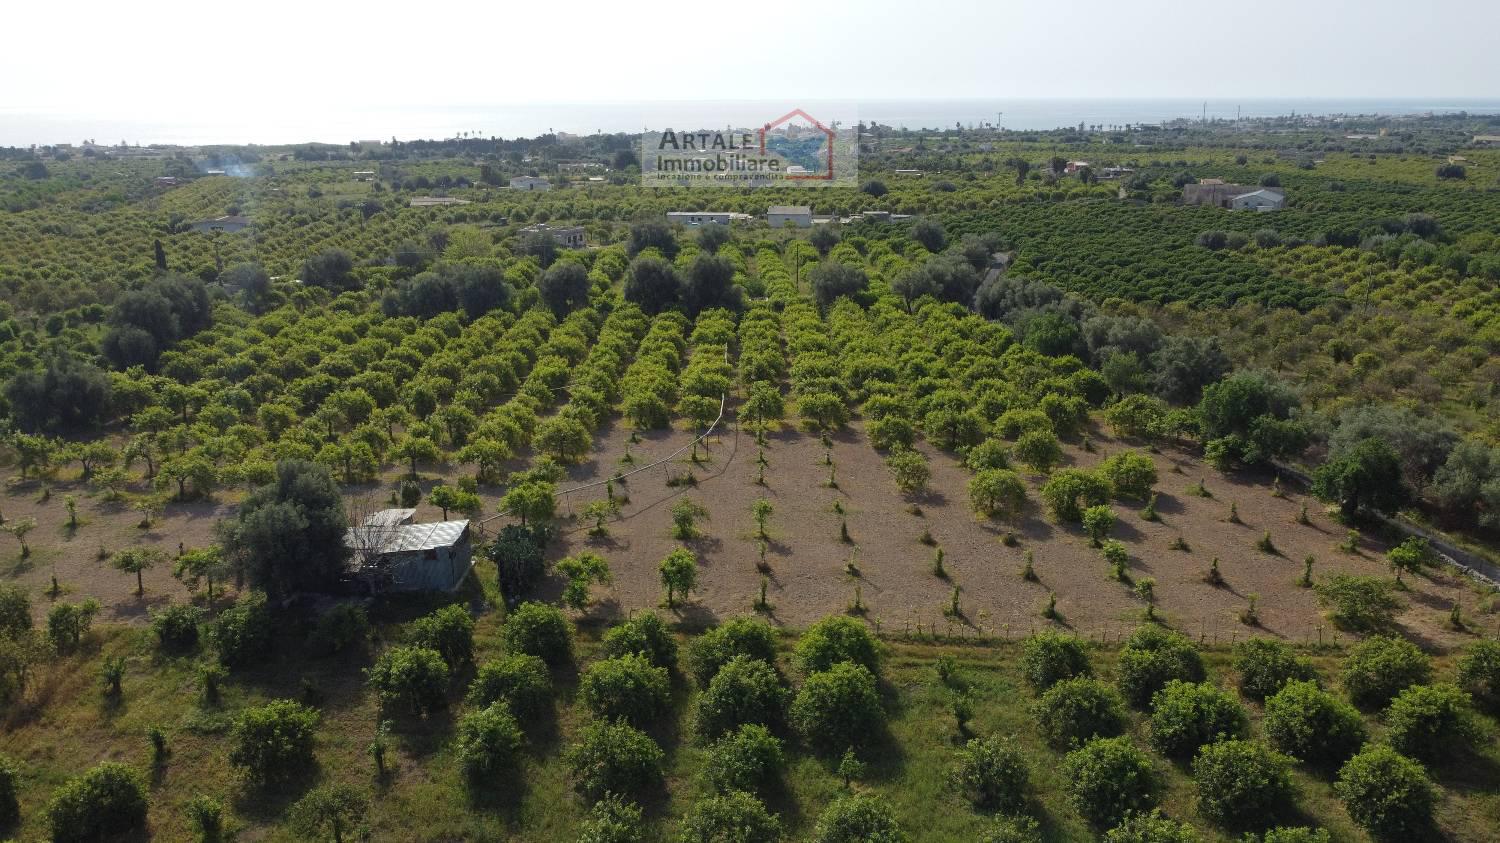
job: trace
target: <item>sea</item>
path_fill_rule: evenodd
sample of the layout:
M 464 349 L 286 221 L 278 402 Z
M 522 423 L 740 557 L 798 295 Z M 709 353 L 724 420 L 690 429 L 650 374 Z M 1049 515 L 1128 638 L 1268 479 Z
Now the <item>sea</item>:
M 484 104 L 331 108 L 303 114 L 262 109 L 254 113 L 185 111 L 152 114 L 149 118 L 12 110 L 0 105 L 0 146 L 21 147 L 90 141 L 103 144 L 166 145 L 345 143 L 356 140 L 408 140 L 466 137 L 532 137 L 551 132 L 578 134 L 697 129 L 759 125 L 799 108 L 820 122 L 850 125 L 859 120 L 908 129 L 998 126 L 1008 130 L 1043 130 L 1074 126 L 1155 124 L 1178 119 L 1221 119 L 1345 115 L 1402 116 L 1453 113 L 1495 115 L 1500 123 L 1500 98 L 1434 97 L 1381 99 L 1337 98 L 945 99 L 842 101 L 681 101 Z

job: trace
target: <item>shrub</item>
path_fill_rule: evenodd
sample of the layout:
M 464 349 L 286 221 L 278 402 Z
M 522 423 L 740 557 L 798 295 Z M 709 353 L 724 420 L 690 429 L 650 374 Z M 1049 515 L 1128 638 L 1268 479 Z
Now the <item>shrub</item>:
M 8 828 L 18 822 L 20 817 L 20 808 L 18 798 L 18 780 L 20 772 L 14 761 L 7 757 L 0 756 L 0 828 Z
M 89 631 L 93 619 L 101 608 L 97 600 L 90 598 L 80 604 L 56 603 L 49 609 L 47 617 L 47 639 L 58 652 L 64 653 L 70 652 L 80 644 Z
M 987 517 L 1014 518 L 1020 514 L 1026 502 L 1026 486 L 1017 473 L 1005 468 L 981 469 L 968 483 L 968 492 L 972 509 L 977 514 Z
M 987 470 L 1009 468 L 1008 448 L 1004 442 L 998 439 L 988 439 L 970 449 L 966 455 L 964 463 L 967 468 L 975 473 Z
M 379 694 L 385 705 L 403 704 L 414 714 L 430 713 L 444 707 L 449 679 L 449 668 L 437 651 L 424 647 L 400 646 L 383 652 L 372 667 L 367 671 L 370 684 Z
M 782 744 L 764 725 L 749 723 L 726 735 L 709 747 L 704 766 L 704 778 L 716 792 L 725 793 L 733 791 L 761 792 L 772 784 L 781 771 L 784 764 Z
M 241 770 L 250 782 L 260 785 L 283 782 L 307 772 L 314 763 L 314 737 L 318 716 L 316 712 L 292 700 L 274 700 L 264 705 L 245 709 L 235 721 L 231 733 L 230 764 Z
M 542 529 L 515 525 L 508 525 L 502 528 L 496 539 L 487 550 L 487 557 L 496 564 L 500 588 L 507 597 L 514 600 L 526 595 L 545 572 L 545 563 L 543 551 Z
M 1373 636 L 1357 644 L 1346 659 L 1341 679 L 1347 694 L 1356 705 L 1368 707 L 1383 707 L 1401 691 L 1411 685 L 1427 683 L 1431 675 L 1431 660 L 1408 640 L 1386 636 Z
M 1040 827 L 1035 819 L 1024 815 L 1001 815 L 995 817 L 980 839 L 978 843 L 1043 843 Z
M 1149 812 L 1127 812 L 1121 822 L 1103 835 L 1103 843 L 1198 843 L 1201 839 L 1191 826 L 1174 821 L 1162 815 L 1157 808 Z
M 1455 685 L 1439 684 L 1431 686 L 1414 685 L 1400 692 L 1384 714 L 1388 725 L 1387 740 L 1397 751 L 1412 757 L 1429 760 L 1452 754 L 1458 747 L 1475 744 L 1480 738 L 1469 696 Z
M 795 651 L 795 656 L 801 669 L 809 674 L 824 671 L 841 662 L 851 662 L 862 666 L 873 676 L 879 676 L 879 645 L 864 623 L 852 618 L 832 615 L 815 622 L 800 638 Z
M 450 668 L 473 662 L 473 619 L 465 607 L 459 604 L 451 604 L 413 621 L 407 627 L 407 638 L 411 645 L 437 651 Z
M 539 716 L 550 708 L 552 692 L 550 676 L 545 663 L 538 657 L 526 654 L 516 654 L 485 662 L 479 667 L 468 691 L 467 704 L 476 707 L 486 707 L 494 703 L 503 701 L 517 718 L 526 720 Z
M 27 590 L 13 583 L 2 583 L 0 587 L 0 635 L 13 637 L 17 634 L 31 630 L 33 626 L 31 603 Z
M 739 617 L 730 620 L 699 635 L 690 646 L 688 657 L 690 669 L 699 685 L 705 688 L 722 667 L 737 656 L 759 659 L 774 665 L 776 656 L 776 631 L 763 620 L 747 617 Z
M 1017 461 L 1036 472 L 1047 473 L 1063 458 L 1061 443 L 1055 433 L 1050 430 L 1033 430 L 1021 434 L 1011 452 Z
M 706 739 L 713 739 L 744 724 L 778 725 L 782 722 L 788 694 L 774 668 L 762 660 L 738 656 L 721 668 L 698 699 L 696 725 L 698 733 Z
M 264 595 L 257 591 L 239 598 L 234 606 L 221 612 L 215 620 L 211 629 L 210 636 L 222 663 L 231 668 L 246 666 L 264 658 L 269 650 L 272 638 L 273 620 Z
M 883 713 L 876 690 L 874 676 L 862 666 L 851 662 L 839 662 L 828 669 L 808 676 L 790 707 L 790 718 L 793 725 L 809 744 L 824 752 L 841 752 L 847 747 L 860 745 L 873 738 L 883 725 Z
M 223 804 L 217 800 L 204 794 L 198 794 L 186 803 L 185 810 L 193 827 L 197 830 L 200 843 L 220 843 L 224 835 Z
M 356 647 L 362 648 L 370 636 L 370 623 L 364 607 L 353 603 L 341 603 L 331 608 L 319 617 L 309 638 L 309 646 L 315 652 L 325 655 L 337 654 Z
M 636 654 L 644 656 L 654 664 L 670 671 L 677 669 L 678 645 L 670 629 L 660 616 L 648 610 L 637 614 L 609 630 L 603 638 L 603 652 L 608 657 Z
M 990 737 L 972 739 L 958 752 L 958 764 L 952 775 L 953 786 L 977 809 L 1010 813 L 1018 812 L 1024 807 L 1028 776 L 1024 754 L 1009 738 Z
M 684 816 L 676 838 L 679 843 L 774 843 L 782 839 L 781 823 L 757 798 L 740 790 L 697 800 Z
M 921 452 L 908 448 L 899 448 L 891 451 L 884 460 L 886 466 L 898 490 L 907 495 L 919 494 L 925 489 L 930 478 L 930 469 L 926 458 Z
M 579 698 L 597 718 L 612 720 L 622 720 L 639 728 L 648 725 L 667 712 L 670 704 L 670 678 L 665 669 L 653 665 L 643 656 L 627 655 L 595 662 L 584 674 L 579 685 Z
M 1158 482 L 1158 474 L 1154 463 L 1148 455 L 1135 451 L 1122 451 L 1101 461 L 1096 471 L 1110 486 L 1116 496 L 1144 500 L 1150 497 L 1152 487 Z
M 1201 657 L 1190 641 L 1179 633 L 1152 626 L 1144 626 L 1137 629 L 1127 640 L 1120 652 L 1118 664 L 1120 689 L 1127 701 L 1137 708 L 1144 708 L 1151 700 L 1153 695 L 1173 679 L 1189 682 L 1200 682 L 1205 678 L 1205 672 Z
M 644 839 L 644 826 L 641 807 L 615 794 L 607 794 L 593 805 L 588 818 L 580 824 L 578 843 L 641 843 Z
M 1080 522 L 1084 507 L 1108 503 L 1110 489 L 1108 482 L 1094 473 L 1077 469 L 1064 469 L 1054 473 L 1040 491 L 1040 495 L 1055 519 L 1062 522 Z
M 1340 627 L 1357 631 L 1370 631 L 1388 628 L 1393 621 L 1395 612 L 1402 608 L 1402 601 L 1394 594 L 1395 584 L 1379 577 L 1337 574 L 1313 587 L 1320 602 L 1331 609 L 1330 616 Z
M 1051 631 L 1041 631 L 1027 638 L 1023 646 L 1023 670 L 1029 682 L 1039 692 L 1046 690 L 1058 682 L 1076 677 L 1093 675 L 1087 654 L 1082 643 L 1078 638 Z
M 1375 836 L 1393 839 L 1408 839 L 1415 836 L 1429 825 L 1437 794 L 1420 765 L 1388 746 L 1376 744 L 1368 747 L 1347 761 L 1340 770 L 1333 788 L 1353 820 Z
M 1473 696 L 1475 700 L 1492 708 L 1500 708 L 1500 641 L 1482 640 L 1472 645 L 1458 662 L 1457 683 Z
M 1271 742 L 1281 750 L 1310 765 L 1329 768 L 1340 764 L 1357 751 L 1366 738 L 1366 729 L 1358 713 L 1352 706 L 1318 687 L 1315 682 L 1292 680 L 1265 701 L 1263 725 Z
M 1234 666 L 1240 675 L 1240 689 L 1245 696 L 1253 700 L 1262 701 L 1276 692 L 1289 681 L 1315 680 L 1317 674 L 1310 662 L 1294 655 L 1290 648 L 1282 642 L 1267 638 L 1253 638 L 1236 645 Z
M 638 795 L 660 784 L 662 777 L 661 768 L 662 750 L 644 733 L 624 723 L 596 721 L 584 729 L 579 742 L 566 753 L 565 760 L 575 780 L 575 789 L 587 799 L 600 800 L 605 794 Z
M 1149 758 L 1132 744 L 1128 737 L 1096 739 L 1068 753 L 1063 760 L 1063 775 L 1068 781 L 1068 792 L 1071 805 L 1092 823 L 1101 826 L 1111 826 L 1119 822 L 1128 811 L 1148 810 L 1156 805 L 1158 780 Z
M 310 791 L 295 803 L 288 812 L 291 828 L 301 833 L 306 840 L 320 837 L 325 826 L 330 830 L 336 843 L 342 840 L 345 827 L 366 815 L 368 808 L 368 800 L 364 793 L 349 785 L 333 784 L 319 787 Z
M 549 665 L 556 666 L 572 662 L 572 631 L 565 615 L 557 608 L 540 603 L 528 602 L 522 604 L 510 613 L 503 627 L 503 635 L 507 649 L 511 652 L 537 656 Z
M 1060 748 L 1071 748 L 1098 737 L 1113 737 L 1123 734 L 1128 722 L 1124 701 L 1114 688 L 1098 680 L 1082 676 L 1059 681 L 1046 691 L 1031 708 L 1045 738 L 1054 746 Z
M 473 781 L 510 769 L 514 764 L 522 742 L 522 735 L 514 717 L 503 701 L 464 715 L 459 722 L 455 738 L 455 753 L 465 774 Z
M 1081 519 L 1082 525 L 1089 536 L 1093 545 L 1098 547 L 1114 526 L 1117 517 L 1109 505 L 1095 505 L 1085 509 Z
M 145 829 L 148 810 L 147 789 L 137 773 L 125 765 L 113 762 L 104 762 L 64 784 L 57 792 L 48 806 L 47 813 L 53 840 L 57 843 L 80 843 L 108 839 Z
M 163 648 L 181 652 L 191 650 L 196 647 L 199 639 L 199 624 L 204 613 L 200 608 L 187 604 L 172 604 L 161 610 L 150 612 L 151 627 Z
M 1262 827 L 1294 802 L 1295 792 L 1290 773 L 1291 760 L 1260 744 L 1245 740 L 1226 740 L 1204 746 L 1193 763 L 1193 775 L 1198 791 L 1199 812 L 1210 820 L 1227 827 Z
M 820 816 L 814 828 L 811 843 L 908 843 L 910 837 L 901 830 L 889 805 L 879 795 L 862 793 L 843 797 L 830 804 Z
M 1278 827 L 1266 831 L 1262 838 L 1260 843 L 1330 843 L 1331 839 L 1328 830 L 1303 827 Z
M 1191 754 L 1204 744 L 1227 738 L 1243 738 L 1248 732 L 1248 720 L 1241 706 L 1232 696 L 1209 683 L 1193 684 L 1172 680 L 1152 698 L 1151 743 L 1165 755 L 1183 757 Z

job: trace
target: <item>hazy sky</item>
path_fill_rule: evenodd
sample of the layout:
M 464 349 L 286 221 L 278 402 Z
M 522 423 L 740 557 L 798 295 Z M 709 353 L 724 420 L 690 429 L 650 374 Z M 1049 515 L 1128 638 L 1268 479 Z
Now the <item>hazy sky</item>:
M 1500 3 L 1495 0 L 1133 0 L 1045 0 L 915 0 L 860 2 L 524 2 L 322 3 L 312 0 L 217 4 L 174 0 L 85 3 L 16 3 L 6 10 L 6 48 L 0 51 L 0 111 L 135 118 L 235 115 L 240 118 L 315 116 L 351 107 L 695 99 L 860 99 L 1066 97 L 1500 97 Z

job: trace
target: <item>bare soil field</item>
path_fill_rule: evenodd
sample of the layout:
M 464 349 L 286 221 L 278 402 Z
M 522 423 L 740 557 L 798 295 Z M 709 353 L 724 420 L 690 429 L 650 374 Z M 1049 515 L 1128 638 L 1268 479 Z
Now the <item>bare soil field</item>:
M 903 498 L 857 422 L 832 442 L 833 480 L 818 436 L 787 430 L 768 436 L 764 487 L 756 483 L 758 447 L 752 435 L 731 425 L 711 439 L 709 453 L 696 465 L 685 454 L 630 476 L 616 491 L 629 497 L 605 538 L 592 537 L 578 512 L 607 493 L 602 485 L 560 496 L 561 537 L 548 551 L 552 559 L 591 549 L 609 560 L 615 582 L 596 591 L 595 619 L 662 604 L 657 562 L 681 543 L 672 537 L 671 507 L 686 495 L 709 511 L 700 537 L 684 543 L 700 557 L 699 586 L 675 614 L 692 627 L 751 611 L 762 577 L 750 504 L 762 495 L 773 503 L 767 552 L 767 618 L 795 629 L 827 614 L 848 611 L 858 595 L 868 620 L 885 631 L 1018 636 L 1054 623 L 1090 638 L 1114 639 L 1138 623 L 1145 606 L 1128 585 L 1117 581 L 1079 527 L 1050 521 L 1037 502 L 1042 475 L 1028 476 L 1031 499 L 1017 524 L 980 520 L 968 507 L 968 473 L 953 455 L 920 445 L 931 460 L 931 489 L 914 501 Z M 1298 642 L 1337 637 L 1311 590 L 1297 587 L 1305 556 L 1315 556 L 1314 578 L 1341 572 L 1388 575 L 1384 541 L 1366 533 L 1357 555 L 1337 549 L 1347 530 L 1327 515 L 1321 503 L 1286 483 L 1283 497 L 1273 496 L 1270 476 L 1219 473 L 1185 450 L 1165 449 L 1156 455 L 1159 522 L 1139 517 L 1145 502 L 1115 501 L 1118 522 L 1112 534 L 1129 548 L 1131 578 L 1153 577 L 1158 611 L 1168 622 L 1210 643 L 1263 634 Z M 214 521 L 232 513 L 241 493 L 223 491 L 214 502 L 170 504 L 152 527 L 140 529 L 141 513 L 125 505 L 104 503 L 64 471 L 45 502 L 40 481 L 7 484 L 0 502 L 5 519 L 36 517 L 31 557 L 22 561 L 15 539 L 0 536 L 0 574 L 30 587 L 40 616 L 54 571 L 67 601 L 92 596 L 104 603 L 106 620 L 143 622 L 150 607 L 189 597 L 166 563 L 145 572 L 146 595 L 135 595 L 135 577 L 112 569 L 99 555 L 137 543 L 167 551 L 212 543 Z M 1473 625 L 1494 632 L 1498 618 L 1480 613 L 1474 583 L 1436 569 L 1410 582 L 1399 622 L 1405 632 L 1433 649 L 1447 649 L 1471 637 L 1446 627 L 1455 600 Z M 615 419 L 596 432 L 594 449 L 558 486 L 566 490 L 639 469 L 689 445 L 694 434 L 680 430 L 649 432 L 630 445 L 628 428 Z M 1068 444 L 1064 464 L 1085 467 L 1136 443 L 1121 442 L 1098 428 L 1091 431 L 1093 453 Z M 483 488 L 485 532 L 491 536 L 507 519 L 495 516 L 501 489 Z M 355 491 L 382 506 L 400 471 L 393 468 L 381 482 Z M 456 480 L 462 470 L 454 466 L 440 474 L 424 473 L 423 487 Z M 76 494 L 81 524 L 70 530 L 63 497 Z M 1247 627 L 1238 618 L 1254 594 L 1261 624 Z M 1020 577 L 1026 551 L 1033 553 L 1038 583 Z M 1040 610 L 1055 591 L 1060 620 L 1043 620 Z M 1215 556 L 1225 582 L 1216 588 L 1204 579 Z M 945 577 L 932 573 L 935 547 L 943 549 Z M 438 520 L 442 511 L 422 503 L 417 520 Z M 1261 552 L 1256 542 L 1269 530 L 1277 552 Z M 961 615 L 945 614 L 957 586 Z M 561 583 L 547 582 L 542 596 L 555 598 Z M 1189 492 L 1202 478 L 1212 498 Z M 696 485 L 667 484 L 692 472 Z M 1305 502 L 1311 524 L 1295 523 Z M 1002 543 L 1007 530 L 1015 533 L 1014 547 Z M 1172 549 L 1180 535 L 1189 549 Z M 1233 502 L 1240 524 L 1228 520 Z M 918 541 L 927 532 L 936 546 Z

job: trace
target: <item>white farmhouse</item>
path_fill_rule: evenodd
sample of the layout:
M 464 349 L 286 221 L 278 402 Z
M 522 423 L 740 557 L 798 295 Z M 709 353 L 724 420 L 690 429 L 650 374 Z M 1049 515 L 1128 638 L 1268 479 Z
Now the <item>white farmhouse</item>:
M 509 184 L 512 190 L 533 191 L 546 191 L 551 189 L 552 185 L 547 179 L 543 178 L 528 176 L 518 176 L 510 179 Z
M 713 224 L 728 225 L 732 219 L 731 212 L 691 211 L 671 211 L 666 214 L 668 223 L 678 223 L 688 226 L 699 226 L 707 224 Z
M 767 222 L 772 229 L 780 229 L 789 224 L 799 228 L 809 228 L 812 224 L 812 214 L 809 206 L 770 206 L 767 213 Z

